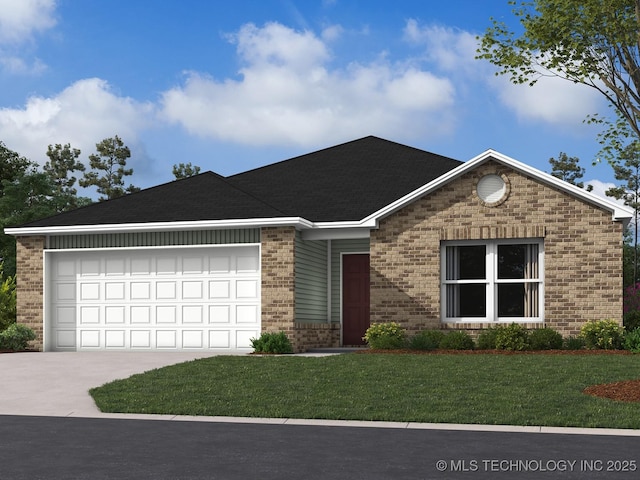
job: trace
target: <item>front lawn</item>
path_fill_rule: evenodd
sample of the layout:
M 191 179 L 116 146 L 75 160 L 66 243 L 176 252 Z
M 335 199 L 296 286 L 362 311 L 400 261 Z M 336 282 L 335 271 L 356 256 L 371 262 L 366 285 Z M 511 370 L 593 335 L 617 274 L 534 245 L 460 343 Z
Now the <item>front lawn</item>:
M 274 356 L 217 356 L 166 367 L 113 382 L 90 391 L 99 408 L 105 412 L 148 413 L 188 415 L 367 420 L 383 421 L 628 428 L 640 429 L 640 403 L 626 403 L 592 397 L 581 393 L 587 386 L 640 378 L 640 355 L 477 355 L 346 354 L 326 357 Z

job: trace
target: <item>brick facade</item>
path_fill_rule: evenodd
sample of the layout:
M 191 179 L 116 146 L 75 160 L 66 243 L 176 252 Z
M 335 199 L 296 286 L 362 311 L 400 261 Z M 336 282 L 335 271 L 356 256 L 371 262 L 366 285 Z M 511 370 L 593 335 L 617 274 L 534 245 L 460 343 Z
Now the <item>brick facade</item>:
M 37 236 L 17 237 L 17 262 L 18 266 L 16 279 L 17 289 L 17 322 L 33 329 L 36 335 L 36 339 L 30 343 L 30 348 L 43 351 L 43 252 L 45 245 L 45 237 Z
M 262 270 L 261 291 L 262 332 L 276 332 L 283 331 L 292 339 L 295 320 L 294 314 L 295 306 L 295 227 L 269 227 L 261 229 L 261 266 Z
M 622 223 L 612 221 L 611 213 L 559 191 L 497 162 L 487 162 L 380 221 L 379 228 L 370 232 L 371 323 L 397 321 L 412 332 L 430 328 L 465 329 L 473 333 L 489 324 L 442 324 L 440 305 L 440 246 L 442 241 L 481 239 L 542 239 L 544 246 L 544 323 L 524 323 L 529 329 L 547 325 L 566 335 L 576 335 L 584 321 L 612 318 L 622 322 Z M 294 227 L 266 227 L 261 229 L 261 323 L 263 332 L 285 331 L 297 352 L 320 347 L 337 347 L 340 343 L 340 327 L 339 323 L 301 322 L 295 319 L 296 232 Z M 43 252 L 46 238 L 39 236 L 18 236 L 17 241 L 18 322 L 31 327 L 38 336 L 32 347 L 43 350 Z M 505 200 L 488 206 L 478 198 L 475 189 L 479 179 L 489 173 L 501 175 L 508 180 L 508 194 Z
M 542 238 L 544 242 L 544 325 L 555 329 L 565 336 L 578 334 L 580 327 L 585 321 L 609 318 L 622 322 L 622 223 L 612 221 L 611 213 L 551 188 L 496 162 L 487 162 L 425 197 L 416 201 L 381 221 L 378 229 L 371 231 L 371 323 L 397 321 L 412 332 L 427 328 L 456 328 L 472 330 L 484 327 L 488 324 L 440 324 L 440 242 L 446 240 L 521 238 Z M 508 182 L 508 197 L 495 205 L 487 205 L 476 196 L 475 187 L 481 177 L 490 173 L 504 176 Z M 528 328 L 540 327 L 541 323 L 527 323 Z

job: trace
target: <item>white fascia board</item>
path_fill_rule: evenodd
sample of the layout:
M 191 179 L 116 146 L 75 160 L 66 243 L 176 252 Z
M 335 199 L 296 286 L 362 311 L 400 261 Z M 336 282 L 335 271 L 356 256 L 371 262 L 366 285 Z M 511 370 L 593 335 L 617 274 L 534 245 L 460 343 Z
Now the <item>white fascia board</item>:
M 466 162 L 390 204 L 375 212 L 361 221 L 360 226 L 369 225 L 373 223 L 376 227 L 378 221 L 400 209 L 421 197 L 434 191 L 467 172 L 490 160 L 494 160 L 542 182 L 608 211 L 612 212 L 612 220 L 627 223 L 633 216 L 633 210 L 630 208 L 591 193 L 574 185 L 570 184 L 548 174 L 493 150 L 488 150 Z
M 594 205 L 611 212 L 613 221 L 628 221 L 634 216 L 634 210 L 628 206 L 622 205 L 614 201 L 594 194 L 574 185 L 557 178 L 547 173 L 534 168 L 493 150 L 488 150 L 466 163 L 477 161 L 479 164 L 490 159 L 494 159 L 534 178 L 542 182 L 554 187 Z
M 337 240 L 370 238 L 370 228 L 368 227 L 361 228 L 353 227 L 346 227 L 346 226 L 330 228 L 316 225 L 316 228 L 303 231 L 301 236 L 305 240 Z
M 38 227 L 23 227 L 5 228 L 5 233 L 10 235 L 19 236 L 44 235 L 75 235 L 105 233 L 126 233 L 168 231 L 187 231 L 221 229 L 250 228 L 285 226 L 293 226 L 302 230 L 312 228 L 314 223 L 300 217 L 283 217 L 281 218 L 267 218 L 245 219 L 201 221 L 165 222 L 119 224 L 106 224 Z

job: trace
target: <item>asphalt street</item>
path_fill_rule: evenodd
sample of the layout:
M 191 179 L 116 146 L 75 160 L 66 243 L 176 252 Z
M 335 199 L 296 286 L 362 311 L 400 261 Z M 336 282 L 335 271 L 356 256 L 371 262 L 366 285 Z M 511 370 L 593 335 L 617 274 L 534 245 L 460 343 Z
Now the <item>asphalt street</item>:
M 1 480 L 70 479 L 260 479 L 354 480 L 401 479 L 637 479 L 640 458 L 640 437 L 636 436 L 495 432 L 480 431 L 323 426 L 122 419 L 48 417 L 0 415 L 0 476 Z

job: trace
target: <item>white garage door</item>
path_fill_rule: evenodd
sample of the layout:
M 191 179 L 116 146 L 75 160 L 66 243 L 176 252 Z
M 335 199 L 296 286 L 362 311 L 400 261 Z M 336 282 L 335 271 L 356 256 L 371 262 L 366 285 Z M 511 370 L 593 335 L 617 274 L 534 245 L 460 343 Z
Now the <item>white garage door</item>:
M 47 309 L 47 350 L 98 350 L 121 349 L 152 350 L 156 349 L 171 350 L 239 349 L 251 347 L 250 339 L 260 336 L 260 266 L 258 245 L 236 247 L 223 247 L 57 252 L 48 252 Z

